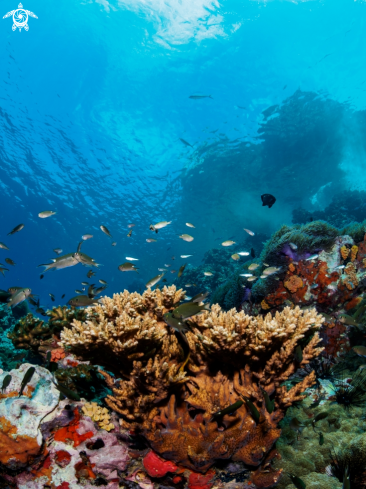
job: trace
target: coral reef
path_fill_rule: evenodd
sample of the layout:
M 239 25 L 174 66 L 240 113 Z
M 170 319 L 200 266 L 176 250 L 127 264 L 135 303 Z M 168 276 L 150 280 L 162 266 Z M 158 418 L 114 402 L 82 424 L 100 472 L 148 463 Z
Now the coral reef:
M 114 424 L 110 420 L 110 416 L 109 411 L 105 408 L 103 408 L 94 402 L 90 402 L 92 403 L 87 403 L 82 407 L 82 411 L 85 415 L 90 417 L 93 421 L 97 422 L 100 428 L 109 431 L 114 429 Z
M 122 427 L 142 434 L 159 456 L 197 472 L 205 473 L 217 460 L 230 458 L 257 469 L 251 476 L 260 487 L 268 487 L 280 478 L 280 472 L 271 472 L 270 462 L 277 453 L 271 451 L 280 434 L 278 424 L 287 409 L 293 402 L 303 399 L 302 392 L 314 383 L 314 375 L 310 374 L 288 391 L 282 383 L 300 367 L 305 365 L 323 350 L 317 346 L 320 340 L 317 331 L 324 319 L 313 311 L 286 308 L 283 312 L 255 318 L 233 310 L 224 313 L 218 305 L 189 319 L 190 331 L 186 334 L 190 349 L 189 359 L 184 360 L 184 351 L 170 327 L 164 321 L 164 313 L 174 309 L 185 295 L 173 286 L 153 291 L 149 289 L 142 295 L 125 291 L 110 298 L 104 297 L 100 303 L 86 309 L 87 321 L 74 320 L 71 327 L 61 331 L 61 344 L 81 358 L 96 361 L 122 378 L 117 381 L 110 375 L 102 371 L 113 394 L 106 399 L 107 404 L 120 415 Z M 298 364 L 294 357 L 294 349 L 305 336 L 309 339 L 303 345 L 302 358 Z M 242 403 L 231 414 L 215 415 L 241 399 Z M 265 409 L 265 394 L 274 398 L 274 411 Z

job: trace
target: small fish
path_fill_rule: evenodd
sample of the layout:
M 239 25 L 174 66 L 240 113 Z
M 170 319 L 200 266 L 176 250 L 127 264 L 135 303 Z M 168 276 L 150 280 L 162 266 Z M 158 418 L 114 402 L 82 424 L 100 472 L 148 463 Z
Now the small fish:
M 60 248 L 57 248 L 52 250 L 57 254 L 60 254 L 64 251 Z
M 267 275 L 262 274 L 261 276 L 260 274 L 260 278 L 263 279 L 265 279 L 269 276 Z
M 155 239 L 148 238 L 150 239 L 146 239 L 146 242 L 150 243 L 155 242 L 157 242 L 157 240 Z
M 166 272 L 168 270 L 165 268 L 158 268 L 158 271 L 162 272 Z
M 178 139 L 184 144 L 184 145 L 188 147 L 192 147 L 193 149 L 193 147 L 190 143 L 185 140 L 181 138 Z
M 254 236 L 256 234 L 254 232 L 248 229 L 244 228 L 243 228 L 250 236 Z
M 98 300 L 89 297 L 85 295 L 78 295 L 68 301 L 68 304 L 75 307 L 84 307 L 92 305 L 98 302 Z
M 204 272 L 204 275 L 207 276 L 211 276 L 214 274 L 210 272 Z
M 129 257 L 125 257 L 126 260 L 131 261 L 138 261 L 140 260 L 135 258 Z
M 175 330 L 181 333 L 184 333 L 189 330 L 188 324 L 183 321 L 178 319 L 173 316 L 171 312 L 168 312 L 163 315 L 165 322 Z
M 303 353 L 300 345 L 297 345 L 295 349 L 294 356 L 296 362 L 300 364 L 302 362 L 303 358 Z
M 251 402 L 249 398 L 245 397 L 243 397 L 250 412 L 255 422 L 258 424 L 260 418 L 260 414 L 258 410 L 255 405 Z
M 253 277 L 253 275 L 248 273 L 244 273 L 246 274 L 240 274 L 240 276 L 247 277 Z
M 29 288 L 18 288 L 13 294 L 11 298 L 9 300 L 7 304 L 7 308 L 11 307 L 12 308 L 26 300 L 27 298 L 31 293 L 31 289 Z
M 260 265 L 255 263 L 251 263 L 253 264 L 249 265 L 248 270 L 249 270 L 253 271 L 257 269 Z
M 263 265 L 267 267 L 271 266 L 270 265 L 266 263 L 263 262 Z
M 239 254 L 235 253 L 236 254 L 231 255 L 231 258 L 236 261 L 240 260 L 240 258 Z
M 261 194 L 262 206 L 268 206 L 268 208 L 271 208 L 274 204 L 276 202 L 276 198 L 273 195 L 269 194 L 263 194 L 262 196 Z
M 126 226 L 129 228 L 131 228 L 135 226 L 135 224 L 133 223 L 131 223 Z
M 273 400 L 271 401 L 267 392 L 263 389 L 262 388 L 262 393 L 265 401 L 265 405 L 268 412 L 270 415 L 273 411 L 275 406 L 275 400 Z
M 118 268 L 121 272 L 136 271 L 136 273 L 138 269 L 134 264 L 129 262 L 126 262 L 118 266 Z
M 200 305 L 196 302 L 189 302 L 180 305 L 172 311 L 172 313 L 173 317 L 177 319 L 182 320 L 186 319 L 199 313 L 204 310 L 208 310 L 209 309 L 209 305 L 208 304 Z
M 199 293 L 192 298 L 191 301 L 194 302 L 200 303 L 201 302 L 208 297 L 209 293 L 209 291 L 204 292 L 200 293 Z M 188 298 L 186 295 L 186 299 Z
M 181 255 L 180 257 L 183 259 L 189 258 L 190 257 L 194 255 Z
M 112 246 L 116 246 L 117 242 L 112 242 L 111 244 Z
M 11 359 L 14 361 L 22 361 L 26 355 L 26 353 L 22 352 L 24 353 L 20 353 L 16 355 Z
M 9 264 L 10 265 L 15 266 L 16 264 L 13 260 L 9 258 L 5 258 L 5 262 Z
M 131 228 L 127 235 L 127 237 L 131 237 L 132 235 L 132 230 Z
M 293 417 L 290 421 L 289 425 L 291 429 L 295 431 L 299 431 L 300 429 L 304 427 L 302 423 L 297 419 L 299 418 Z
M 6 235 L 11 235 L 16 233 L 20 231 L 24 228 L 24 224 L 20 224 L 18 225 L 11 231 Z
M 324 436 L 322 432 L 320 432 L 319 435 L 319 444 L 321 447 L 324 443 Z
M 83 236 L 82 234 L 82 239 L 85 240 L 87 240 L 93 238 L 93 235 L 89 234 L 84 234 Z
M 107 282 L 105 280 L 101 279 L 99 279 L 99 282 L 104 285 L 107 285 Z M 87 283 L 86 285 L 88 285 Z
M 79 294 L 83 294 L 83 292 L 81 290 L 77 289 L 75 289 L 75 293 Z
M 191 242 L 195 239 L 193 237 L 187 234 L 182 234 L 178 236 L 180 237 L 178 238 L 180 238 L 187 242 Z
M 187 98 L 191 99 L 198 100 L 202 99 L 207 98 L 213 99 L 214 98 L 210 95 L 192 95 Z
M 357 354 L 357 355 L 362 357 L 366 357 L 366 347 L 364 346 L 356 346 L 351 349 Z
M 8 374 L 3 378 L 2 389 L 1 387 L 2 393 L 8 387 L 12 379 L 12 376 L 9 374 Z M 24 354 L 23 355 L 24 357 Z M 13 359 L 14 361 L 14 358 Z
M 0 242 L 0 248 L 2 249 L 9 250 L 9 249 L 4 243 Z
M 47 315 L 44 309 L 40 307 L 36 309 L 36 313 L 41 314 L 43 316 L 47 316 Z
M 326 418 L 328 416 L 328 412 L 324 411 L 320 413 L 319 413 L 313 418 L 312 422 L 313 430 L 316 422 Z
M 243 256 L 249 256 L 250 253 L 248 252 L 238 252 L 238 255 Z
M 251 281 L 255 281 L 258 277 L 254 276 L 252 276 L 247 279 L 247 280 L 251 282 Z
M 81 400 L 80 396 L 74 391 L 73 391 L 65 386 L 64 386 L 61 384 L 54 384 L 56 388 L 60 392 L 67 398 L 78 402 L 79 401 Z
M 187 222 L 186 224 L 185 222 L 186 226 L 193 228 L 194 228 L 196 227 L 192 224 Z
M 42 218 L 46 218 L 56 214 L 56 212 L 54 211 L 43 211 L 38 214 L 38 217 Z
M 231 240 L 227 240 L 221 243 L 221 245 L 225 247 L 232 246 L 234 244 L 236 244 L 236 242 Z
M 338 318 L 343 324 L 345 324 L 353 326 L 358 326 L 358 323 L 355 319 L 348 315 L 344 313 L 343 313 L 339 315 Z
M 288 474 L 288 476 L 291 480 L 294 486 L 298 489 L 306 489 L 306 485 L 302 479 L 294 475 Z
M 349 466 L 346 466 L 344 470 L 344 474 L 343 479 L 342 489 L 351 489 L 350 479 L 349 472 Z
M 304 261 L 309 261 L 317 259 L 319 255 L 317 254 L 315 254 L 311 256 Z
M 75 253 L 70 253 L 65 255 L 64 255 L 52 260 L 52 263 L 46 264 L 41 264 L 37 266 L 40 267 L 42 266 L 45 267 L 44 273 L 45 272 L 52 269 L 59 270 L 77 265 L 80 262 L 75 255 L 78 255 Z
M 174 274 L 175 272 L 176 274 L 176 270 L 171 270 L 170 273 Z
M 89 270 L 87 274 L 87 277 L 90 278 L 97 273 L 93 272 L 95 271 Z
M 112 234 L 111 236 L 110 232 L 106 226 L 102 225 L 101 224 L 100 228 L 102 231 L 103 232 L 109 237 L 112 238 Z
M 320 404 L 323 399 L 324 398 L 320 397 L 318 399 L 310 404 L 309 408 L 313 409 L 314 408 L 320 405 Z
M 274 267 L 269 267 L 264 270 L 263 269 L 263 274 L 266 275 L 271 275 L 278 272 L 279 270 L 280 272 L 280 268 Z
M 86 286 L 90 284 L 87 282 L 81 282 L 81 284 Z
M 25 386 L 29 383 L 33 376 L 35 372 L 35 367 L 31 366 L 33 367 L 29 367 L 24 376 L 22 380 L 20 389 L 19 393 L 19 397 L 22 396 Z
M 154 225 L 151 224 L 149 227 L 149 229 L 158 233 L 158 230 L 163 228 L 170 224 L 171 224 L 172 221 L 161 221 L 163 222 L 159 222 Z
M 321 312 L 323 313 L 319 313 L 326 319 L 327 322 L 331 322 L 333 320 L 332 316 L 331 316 L 328 314 Z
M 183 273 L 186 266 L 187 265 L 182 265 L 179 269 L 177 276 L 178 278 L 181 277 L 181 276 Z
M 340 265 L 336 267 L 335 266 L 334 270 L 338 270 L 336 269 L 340 270 L 345 268 L 345 265 Z
M 161 274 L 156 276 L 147 282 L 146 285 L 147 288 L 152 287 L 155 285 L 163 278 L 164 274 L 164 273 Z
M 256 255 L 254 248 L 251 248 L 251 250 L 250 254 L 253 259 L 254 257 L 255 259 Z
M 224 417 L 223 416 L 232 414 L 244 404 L 244 402 L 240 400 L 239 400 L 227 407 L 214 413 L 213 414 L 211 419 L 210 422 L 220 417 Z
M 49 295 L 52 301 L 55 301 L 55 298 L 53 294 L 49 293 Z
M 292 250 L 297 250 L 298 248 L 299 247 L 295 244 L 291 242 L 290 241 L 289 245 Z
M 62 300 L 65 296 L 65 295 L 64 293 L 61 297 Z

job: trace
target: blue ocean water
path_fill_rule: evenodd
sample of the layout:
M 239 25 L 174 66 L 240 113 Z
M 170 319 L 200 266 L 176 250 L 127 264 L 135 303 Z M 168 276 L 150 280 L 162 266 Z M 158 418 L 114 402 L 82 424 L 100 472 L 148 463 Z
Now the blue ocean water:
M 39 18 L 28 17 L 29 30 L 12 30 L 12 18 L 1 18 L 17 7 L 17 1 L 2 0 L 0 16 L 1 72 L 0 108 L 1 228 L 0 238 L 11 250 L 0 250 L 0 263 L 8 256 L 17 263 L 0 278 L 1 290 L 13 286 L 30 287 L 45 307 L 53 306 L 48 293 L 55 294 L 57 304 L 67 302 L 86 277 L 87 269 L 81 265 L 47 274 L 40 281 L 40 265 L 56 257 L 53 248 L 62 248 L 65 253 L 74 252 L 84 233 L 95 235 L 82 245 L 82 250 L 103 265 L 94 278 L 108 281 L 108 295 L 123 289 L 141 287 L 175 256 L 175 269 L 183 263 L 180 254 L 193 254 L 188 263 L 198 266 L 205 251 L 217 245 L 217 237 L 243 239 L 243 227 L 269 235 L 283 223 L 292 223 L 292 211 L 300 206 L 310 212 L 323 209 L 338 192 L 365 188 L 366 85 L 365 42 L 366 2 L 360 0 L 268 1 L 234 0 L 102 0 L 49 2 L 31 0 L 23 5 Z M 117 268 L 128 256 L 138 258 L 139 273 L 121 273 Z M 260 197 L 264 192 L 275 195 L 278 202 L 270 209 L 262 206 Z M 173 222 L 157 234 L 149 230 L 149 225 L 164 220 Z M 39 220 L 39 211 L 56 210 L 57 215 Z M 178 239 L 181 232 L 195 235 L 191 244 Z M 20 222 L 26 227 L 12 236 L 6 235 Z M 109 227 L 113 241 L 100 231 L 101 224 Z M 131 237 L 127 237 L 129 223 L 136 223 Z M 213 98 L 191 99 L 192 95 L 209 95 Z M 185 222 L 193 222 L 195 229 L 186 228 Z M 146 238 L 157 238 L 157 243 L 147 243 Z

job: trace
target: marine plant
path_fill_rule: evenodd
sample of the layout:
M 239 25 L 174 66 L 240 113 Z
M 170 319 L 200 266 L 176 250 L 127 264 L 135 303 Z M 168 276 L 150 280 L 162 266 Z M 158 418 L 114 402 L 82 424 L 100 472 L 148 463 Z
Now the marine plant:
M 252 481 L 263 487 L 269 487 L 279 480 L 281 471 L 271 471 L 270 462 L 277 454 L 273 447 L 281 432 L 278 425 L 288 407 L 305 397 L 302 393 L 315 382 L 314 371 L 289 390 L 282 384 L 296 369 L 305 365 L 320 353 L 318 329 L 324 320 L 315 311 L 285 308 L 284 312 L 266 316 L 251 317 L 234 309 L 226 312 L 216 305 L 189 320 L 190 331 L 186 333 L 190 351 L 188 356 L 179 337 L 164 321 L 164 314 L 175 309 L 186 293 L 172 286 L 157 290 L 147 290 L 141 295 L 125 291 L 110 298 L 104 297 L 100 303 L 87 308 L 85 321 L 74 320 L 71 326 L 61 331 L 61 343 L 79 357 L 90 360 L 108 368 L 115 376 L 102 372 L 113 393 L 106 398 L 107 404 L 120 415 L 120 422 L 123 427 L 143 435 L 160 456 L 195 471 L 205 473 L 218 459 L 240 461 L 253 470 Z M 308 338 L 299 361 L 295 360 L 294 349 L 304 337 Z

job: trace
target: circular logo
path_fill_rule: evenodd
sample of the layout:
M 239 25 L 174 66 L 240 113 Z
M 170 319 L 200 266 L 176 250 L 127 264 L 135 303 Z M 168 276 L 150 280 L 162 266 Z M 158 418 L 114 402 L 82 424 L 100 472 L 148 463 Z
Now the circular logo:
M 14 11 L 13 16 L 13 21 L 15 26 L 21 29 L 23 27 L 27 24 L 28 20 L 28 15 L 26 11 L 22 9 L 18 9 Z

